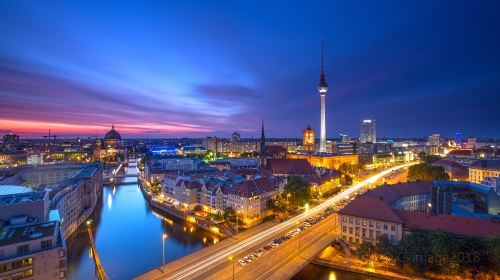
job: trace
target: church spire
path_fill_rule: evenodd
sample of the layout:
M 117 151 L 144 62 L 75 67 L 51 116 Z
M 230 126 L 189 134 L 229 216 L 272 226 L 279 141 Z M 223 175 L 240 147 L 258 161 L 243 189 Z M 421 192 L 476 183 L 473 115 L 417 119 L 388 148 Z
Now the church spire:
M 264 125 L 264 121 L 262 120 L 261 132 L 260 149 L 260 153 L 263 157 L 264 156 L 266 152 L 265 139 Z

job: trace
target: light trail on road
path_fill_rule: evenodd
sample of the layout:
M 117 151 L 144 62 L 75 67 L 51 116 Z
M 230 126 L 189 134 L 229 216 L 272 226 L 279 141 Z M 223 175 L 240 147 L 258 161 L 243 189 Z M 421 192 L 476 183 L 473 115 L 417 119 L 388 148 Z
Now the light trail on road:
M 331 205 L 338 202 L 346 197 L 351 195 L 363 187 L 376 182 L 393 171 L 410 166 L 412 163 L 398 166 L 385 170 L 362 181 L 326 200 L 322 203 L 294 217 L 275 226 L 256 234 L 228 247 L 223 249 L 216 253 L 202 260 L 194 262 L 187 267 L 182 268 L 171 275 L 162 276 L 156 279 L 176 280 L 183 279 L 192 279 L 198 276 L 198 274 L 206 272 L 225 261 L 231 256 L 237 255 L 238 252 L 258 244 L 266 240 L 271 238 L 278 233 L 289 227 L 293 226 L 297 222 L 299 222 L 323 211 Z

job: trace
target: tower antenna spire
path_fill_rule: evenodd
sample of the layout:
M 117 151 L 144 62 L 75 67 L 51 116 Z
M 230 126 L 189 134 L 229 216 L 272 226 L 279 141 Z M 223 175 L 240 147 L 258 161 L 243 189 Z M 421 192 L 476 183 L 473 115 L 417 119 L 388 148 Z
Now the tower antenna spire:
M 321 43 L 322 52 L 321 63 L 322 63 L 321 70 L 321 76 L 320 78 L 323 83 L 325 80 L 324 62 L 324 41 L 322 38 Z

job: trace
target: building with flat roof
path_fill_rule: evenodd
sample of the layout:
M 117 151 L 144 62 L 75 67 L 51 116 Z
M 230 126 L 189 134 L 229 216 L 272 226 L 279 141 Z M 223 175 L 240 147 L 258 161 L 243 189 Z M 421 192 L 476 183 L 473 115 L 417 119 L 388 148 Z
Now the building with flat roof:
M 2 228 L 0 235 L 0 279 L 34 279 L 41 280 L 66 279 L 66 261 L 67 251 L 65 242 L 60 229 L 60 225 L 58 221 L 53 221 L 44 223 L 28 224 L 18 226 L 11 226 Z
M 500 197 L 496 191 L 496 188 L 471 182 L 457 181 L 434 181 L 434 185 L 432 189 L 432 207 L 431 211 L 436 214 L 446 214 L 464 216 L 489 218 L 492 216 L 500 216 Z
M 4 195 L 0 195 L 0 227 L 2 222 L 15 223 L 19 221 L 33 220 L 40 223 L 47 221 L 49 209 L 49 194 L 45 191 L 29 191 L 31 192 L 17 193 Z
M 469 180 L 475 183 L 479 183 L 487 177 L 496 177 L 500 176 L 500 159 L 483 159 L 475 161 L 473 164 L 469 166 Z

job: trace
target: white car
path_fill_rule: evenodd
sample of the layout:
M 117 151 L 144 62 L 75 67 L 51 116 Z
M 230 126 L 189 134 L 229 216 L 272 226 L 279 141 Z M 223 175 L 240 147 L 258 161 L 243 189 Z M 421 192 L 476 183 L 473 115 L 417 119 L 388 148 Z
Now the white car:
M 239 261 L 238 259 L 238 263 L 242 266 L 244 266 L 248 263 L 242 259 L 241 259 Z

